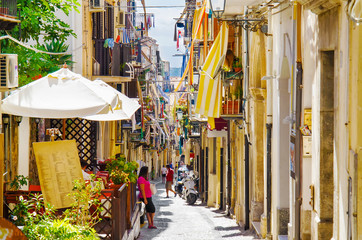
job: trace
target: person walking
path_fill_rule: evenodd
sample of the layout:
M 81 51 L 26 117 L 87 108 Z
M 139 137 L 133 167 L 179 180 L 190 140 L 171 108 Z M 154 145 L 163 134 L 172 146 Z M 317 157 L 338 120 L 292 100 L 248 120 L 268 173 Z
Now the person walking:
M 153 229 L 158 229 L 156 228 L 158 227 L 154 226 L 154 223 L 155 207 L 152 201 L 152 193 L 149 180 L 148 179 L 148 168 L 147 166 L 143 166 L 140 170 L 139 175 L 138 181 L 137 182 L 139 191 L 140 189 L 139 197 L 141 201 L 143 201 L 146 206 L 146 214 L 148 222 L 148 228 Z
M 173 177 L 174 173 L 172 169 L 171 169 L 169 165 L 166 165 L 167 170 L 166 179 L 166 198 L 169 198 L 169 196 L 168 192 L 170 191 L 174 193 L 176 198 L 177 193 L 176 195 L 176 193 L 173 189 L 172 191 Z
M 162 179 L 162 183 L 165 183 L 166 181 L 166 180 L 167 169 L 164 164 L 162 168 L 161 167 Z

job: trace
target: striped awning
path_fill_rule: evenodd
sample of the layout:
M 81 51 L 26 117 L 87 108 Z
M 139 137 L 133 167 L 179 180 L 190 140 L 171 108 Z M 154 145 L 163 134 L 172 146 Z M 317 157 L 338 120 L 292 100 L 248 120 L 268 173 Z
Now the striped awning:
M 212 129 L 215 127 L 214 118 L 219 118 L 220 116 L 222 100 L 222 82 L 221 77 L 220 70 L 224 62 L 227 50 L 228 38 L 228 27 L 226 22 L 224 22 L 221 27 L 221 29 L 216 38 L 207 56 L 200 75 L 200 79 L 199 88 L 196 106 L 196 113 L 198 113 L 202 116 L 206 117 L 209 119 L 208 121 Z

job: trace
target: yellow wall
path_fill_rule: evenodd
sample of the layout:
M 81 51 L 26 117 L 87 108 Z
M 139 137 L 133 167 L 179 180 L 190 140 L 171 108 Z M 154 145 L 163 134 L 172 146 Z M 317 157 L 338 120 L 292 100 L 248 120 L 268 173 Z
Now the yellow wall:
M 358 155 L 358 170 L 357 177 L 358 175 L 357 192 L 357 231 L 358 239 L 362 239 L 362 176 L 362 124 L 361 126 L 362 118 L 362 50 L 362 27 L 360 26 L 358 27 L 351 23 L 350 50 L 350 117 L 350 121 L 349 125 L 350 129 L 350 147 L 353 152 Z
M 234 127 L 232 133 L 233 131 L 232 137 L 233 147 L 231 151 L 232 155 L 233 164 L 232 162 L 233 170 L 232 174 L 233 186 L 233 194 L 232 196 L 234 204 L 236 223 L 245 223 L 245 201 L 244 203 L 245 195 L 245 191 L 244 181 L 245 177 L 244 146 L 244 131 L 236 126 L 238 124 L 233 124 Z

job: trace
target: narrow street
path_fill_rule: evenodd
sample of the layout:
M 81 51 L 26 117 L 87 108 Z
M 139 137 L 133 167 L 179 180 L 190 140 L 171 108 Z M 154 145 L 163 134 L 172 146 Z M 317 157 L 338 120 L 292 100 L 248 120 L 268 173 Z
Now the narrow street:
M 177 240 L 222 239 L 238 239 L 247 240 L 256 239 L 256 236 L 250 230 L 245 231 L 236 224 L 235 220 L 228 217 L 222 212 L 217 209 L 207 207 L 199 201 L 193 206 L 187 205 L 185 201 L 177 195 L 175 198 L 173 193 L 170 194 L 170 198 L 166 198 L 165 188 L 160 178 L 154 181 L 155 182 L 158 190 L 155 196 L 153 196 L 153 200 L 156 207 L 156 212 L 154 222 L 158 229 L 148 229 L 147 219 L 141 227 L 141 231 L 138 240 L 170 240 L 168 239 Z

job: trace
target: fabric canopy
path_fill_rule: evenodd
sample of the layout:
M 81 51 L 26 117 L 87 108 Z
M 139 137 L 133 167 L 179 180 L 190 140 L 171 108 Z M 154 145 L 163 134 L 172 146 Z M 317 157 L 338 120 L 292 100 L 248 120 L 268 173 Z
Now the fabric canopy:
M 214 127 L 214 123 L 213 119 L 220 117 L 222 98 L 222 84 L 220 76 L 219 71 L 224 62 L 227 50 L 228 38 L 228 27 L 226 22 L 224 22 L 221 27 L 221 29 L 216 38 L 207 56 L 204 64 L 202 70 L 200 77 L 199 90 L 197 98 L 196 107 L 196 113 L 198 113 L 202 116 L 209 118 L 209 123 L 213 129 Z
M 1 109 L 3 113 L 28 117 L 47 118 L 68 118 L 83 117 L 98 114 L 107 113 L 120 106 L 121 102 L 118 91 L 109 86 L 108 84 L 100 80 L 94 81 L 89 80 L 65 68 L 59 70 L 24 86 L 12 92 L 9 96 L 2 100 Z
M 141 107 L 138 102 L 134 99 L 129 98 L 125 95 L 115 89 L 107 84 L 107 87 L 112 91 L 116 93 L 118 97 L 119 103 L 112 111 L 108 111 L 108 113 L 100 114 L 98 114 L 82 117 L 89 120 L 98 121 L 109 121 L 122 120 L 131 119 L 132 115 Z M 104 81 L 100 80 L 93 81 L 100 84 Z

